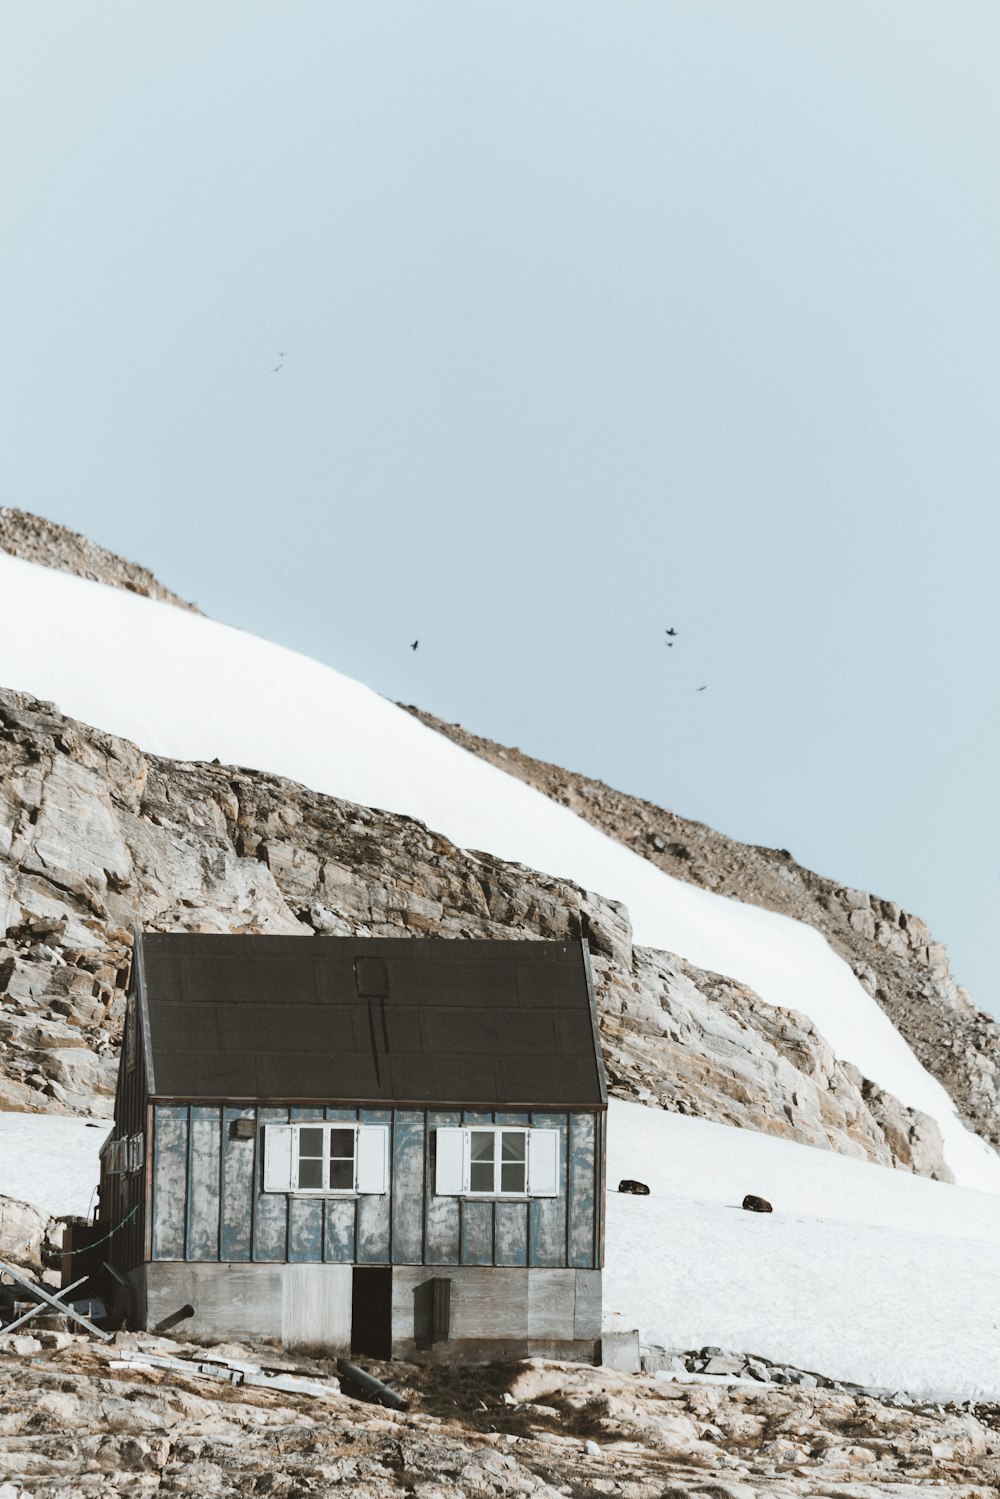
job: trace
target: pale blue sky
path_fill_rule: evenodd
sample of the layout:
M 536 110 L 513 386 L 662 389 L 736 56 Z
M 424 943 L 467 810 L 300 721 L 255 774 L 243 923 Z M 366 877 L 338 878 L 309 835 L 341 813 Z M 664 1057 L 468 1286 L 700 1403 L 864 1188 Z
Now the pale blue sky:
M 999 12 L 995 3 L 719 3 L 261 3 L 8 2 L 0 5 L 0 500 L 56 518 L 145 563 L 211 613 L 316 655 L 383 692 L 665 804 L 741 838 L 784 847 L 821 872 L 891 897 L 928 918 L 980 1006 L 998 1009 L 997 616 L 1000 179 Z

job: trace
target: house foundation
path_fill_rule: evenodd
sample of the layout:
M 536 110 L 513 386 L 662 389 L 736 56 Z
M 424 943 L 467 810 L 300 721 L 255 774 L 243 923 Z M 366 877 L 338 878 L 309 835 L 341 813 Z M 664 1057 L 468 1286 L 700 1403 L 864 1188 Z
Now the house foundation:
M 166 1323 L 181 1337 L 199 1341 L 270 1341 L 328 1357 L 356 1355 L 422 1361 L 499 1360 L 538 1356 L 592 1362 L 599 1360 L 601 1329 L 601 1272 L 594 1270 L 442 1266 L 359 1266 L 323 1263 L 204 1263 L 156 1261 L 137 1266 L 129 1275 L 136 1292 L 136 1324 L 149 1332 Z M 189 1306 L 191 1314 L 177 1318 Z

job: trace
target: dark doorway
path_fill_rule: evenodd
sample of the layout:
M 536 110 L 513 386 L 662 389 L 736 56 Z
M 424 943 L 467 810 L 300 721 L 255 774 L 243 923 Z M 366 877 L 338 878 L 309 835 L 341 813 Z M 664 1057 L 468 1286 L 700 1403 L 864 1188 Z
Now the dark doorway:
M 351 1353 L 378 1359 L 391 1358 L 391 1332 L 392 1270 L 384 1267 L 355 1267 L 353 1271 Z

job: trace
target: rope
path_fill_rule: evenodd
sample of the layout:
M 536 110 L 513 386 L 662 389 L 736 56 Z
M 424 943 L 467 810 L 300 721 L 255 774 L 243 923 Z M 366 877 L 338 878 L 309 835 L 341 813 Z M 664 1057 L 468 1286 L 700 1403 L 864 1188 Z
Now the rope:
M 64 1257 L 71 1258 L 79 1254 L 87 1252 L 109 1240 L 135 1216 L 139 1210 L 138 1202 L 123 1219 L 107 1234 L 101 1238 L 76 1250 L 64 1252 Z
M 102 1244 L 110 1239 L 134 1217 L 138 1211 L 140 1204 L 137 1203 L 123 1219 L 106 1235 L 90 1244 L 75 1250 L 62 1252 L 64 1258 L 72 1258 Z M 40 1235 L 32 1234 L 24 1242 L 13 1249 L 4 1251 L 11 1260 L 29 1246 Z

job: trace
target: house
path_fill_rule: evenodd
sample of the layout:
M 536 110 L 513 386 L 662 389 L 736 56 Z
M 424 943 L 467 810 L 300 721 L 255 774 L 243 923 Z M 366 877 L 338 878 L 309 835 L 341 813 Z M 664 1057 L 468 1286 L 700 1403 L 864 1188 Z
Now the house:
M 288 1345 L 379 1357 L 494 1358 L 534 1354 L 592 1360 L 600 1353 L 607 1095 L 586 942 L 383 939 L 147 933 L 136 936 L 113 1132 L 103 1152 L 98 1229 L 112 1236 L 108 1258 L 134 1286 L 137 1327 L 176 1326 L 185 1337 L 276 1339 Z

